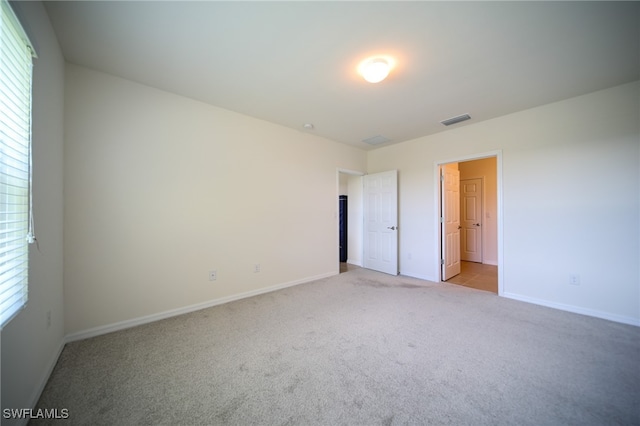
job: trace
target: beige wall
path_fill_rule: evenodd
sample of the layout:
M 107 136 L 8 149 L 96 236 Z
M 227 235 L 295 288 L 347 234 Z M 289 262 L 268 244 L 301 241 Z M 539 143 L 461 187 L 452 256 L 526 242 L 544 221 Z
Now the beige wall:
M 28 408 L 34 406 L 62 347 L 64 335 L 63 288 L 63 126 L 64 60 L 45 11 L 40 2 L 12 2 L 17 14 L 37 51 L 38 57 L 34 62 L 33 79 L 33 194 L 35 225 L 38 246 L 30 245 L 29 262 L 29 300 L 26 308 L 21 312 L 2 330 L 1 343 L 1 370 L 2 408 Z M 2 419 L 3 426 L 21 422 Z M 51 325 L 47 327 L 47 317 L 50 312 Z
M 436 215 L 436 164 L 499 151 L 498 177 L 502 176 L 502 257 L 499 261 L 502 280 L 502 293 L 506 296 L 563 309 L 640 325 L 640 280 L 638 267 L 640 226 L 640 129 L 640 82 L 635 82 L 491 120 L 462 126 L 438 134 L 368 152 L 368 173 L 397 169 L 399 173 L 400 271 L 404 274 L 437 281 L 438 237 Z M 579 286 L 569 284 L 570 274 L 580 274 L 581 282 Z
M 72 334 L 276 286 L 338 273 L 337 249 L 338 245 L 336 175 L 338 169 L 365 170 L 365 152 L 350 147 L 77 66 L 67 64 L 65 110 L 65 321 L 67 333 Z M 217 270 L 217 282 L 208 281 L 208 271 Z M 254 274 L 254 264 L 261 264 L 261 272 Z

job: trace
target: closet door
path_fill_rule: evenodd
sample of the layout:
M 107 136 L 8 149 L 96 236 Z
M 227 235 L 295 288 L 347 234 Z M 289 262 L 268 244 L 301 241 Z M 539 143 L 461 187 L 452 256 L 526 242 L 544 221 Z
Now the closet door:
M 364 176 L 364 231 L 363 241 L 364 267 L 393 275 L 398 275 L 398 209 L 397 186 L 397 170 L 393 170 Z

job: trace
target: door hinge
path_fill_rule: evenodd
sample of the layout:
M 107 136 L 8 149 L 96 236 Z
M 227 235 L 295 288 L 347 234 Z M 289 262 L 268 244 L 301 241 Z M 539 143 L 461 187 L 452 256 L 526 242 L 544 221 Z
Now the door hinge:
M 441 259 L 440 263 L 442 264 L 440 265 L 444 265 L 445 264 L 444 259 Z
M 443 217 L 441 217 L 439 218 L 440 222 L 441 223 L 445 222 L 444 221 Z

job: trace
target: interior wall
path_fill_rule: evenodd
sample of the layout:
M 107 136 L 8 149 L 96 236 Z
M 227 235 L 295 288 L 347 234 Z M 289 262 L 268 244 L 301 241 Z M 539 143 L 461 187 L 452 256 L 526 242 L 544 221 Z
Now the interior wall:
M 349 192 L 348 187 L 348 175 L 344 173 L 339 173 L 339 195 L 347 195 L 347 197 Z
M 39 245 L 31 245 L 29 253 L 29 298 L 27 306 L 1 332 L 1 367 L 2 409 L 9 408 L 19 409 L 34 407 L 62 348 L 64 339 L 63 282 L 63 129 L 64 61 L 46 12 L 40 2 L 11 2 L 12 6 L 16 12 L 37 51 L 38 58 L 34 60 L 33 81 L 32 141 L 33 147 L 33 202 L 36 237 Z M 20 424 L 25 422 L 2 418 L 2 425 Z M 51 320 L 49 326 L 47 320 L 49 313 Z
M 69 334 L 282 285 L 292 284 L 338 273 L 336 169 L 364 170 L 366 157 L 361 150 L 225 110 L 68 63 L 66 72 L 65 127 L 65 325 Z M 209 281 L 210 270 L 217 270 L 217 281 Z
M 400 244 L 400 269 L 402 274 L 437 281 L 435 242 L 438 235 L 434 205 L 436 185 L 434 180 L 436 164 L 451 159 L 500 150 L 502 154 L 502 197 L 503 257 L 500 262 L 503 270 L 503 295 L 510 297 L 627 323 L 640 324 L 640 272 L 637 265 L 639 257 L 640 145 L 639 115 L 640 81 L 631 83 L 475 124 L 471 123 L 433 135 L 368 152 L 368 173 L 398 169 L 402 178 L 399 184 Z M 570 275 L 579 275 L 580 285 L 570 285 Z
M 460 180 L 468 179 L 483 178 L 483 184 L 482 193 L 483 203 L 482 234 L 482 263 L 493 265 L 498 265 L 497 228 L 497 162 L 495 157 L 491 157 L 471 161 L 459 162 Z
M 362 245 L 363 239 L 363 185 L 362 176 L 352 175 L 348 175 L 348 190 L 349 196 L 348 201 L 348 232 L 347 263 L 359 266 L 363 266 L 363 249 Z

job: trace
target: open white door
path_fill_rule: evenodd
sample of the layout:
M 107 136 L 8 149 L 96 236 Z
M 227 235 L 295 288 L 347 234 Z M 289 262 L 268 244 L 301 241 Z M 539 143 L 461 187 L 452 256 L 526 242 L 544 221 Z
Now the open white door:
M 365 268 L 371 269 L 394 275 L 398 274 L 397 189 L 397 170 L 364 176 L 364 249 L 364 256 L 363 263 Z
M 459 170 L 451 168 L 445 166 L 440 168 L 441 184 L 441 192 L 442 196 L 441 205 L 442 211 L 441 215 L 442 233 L 442 272 L 441 270 L 442 281 L 445 281 L 461 272 L 460 256 L 460 195 Z

